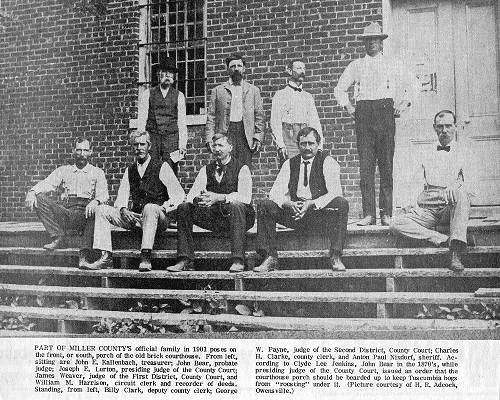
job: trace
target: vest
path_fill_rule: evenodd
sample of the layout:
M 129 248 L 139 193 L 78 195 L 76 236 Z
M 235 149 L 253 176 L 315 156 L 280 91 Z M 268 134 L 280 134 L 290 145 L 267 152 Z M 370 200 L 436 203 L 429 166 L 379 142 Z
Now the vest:
M 170 87 L 165 98 L 164 99 L 159 86 L 150 89 L 148 117 L 146 124 L 146 129 L 150 134 L 169 135 L 175 135 L 178 139 L 178 127 L 177 123 L 178 119 L 178 99 L 179 91 L 172 87 Z
M 309 166 L 311 170 L 309 181 L 309 186 L 313 200 L 326 194 L 327 192 L 325 178 L 323 174 L 323 164 L 327 154 L 325 154 L 321 151 L 318 151 L 311 166 Z M 300 154 L 290 159 L 290 178 L 288 186 L 290 197 L 292 201 L 297 201 L 297 188 L 299 180 L 304 178 L 299 176 L 300 168 L 300 164 L 302 161 Z
M 163 162 L 151 159 L 142 178 L 140 177 L 136 162 L 128 167 L 128 174 L 130 186 L 130 192 L 132 200 L 132 211 L 139 213 L 141 213 L 146 204 L 151 203 L 161 205 L 169 199 L 167 188 L 159 178 L 159 173 Z
M 206 169 L 207 179 L 207 183 L 206 190 L 211 192 L 223 194 L 227 194 L 238 191 L 238 179 L 239 173 L 244 164 L 238 160 L 232 157 L 229 163 L 225 165 L 225 170 L 222 179 L 220 183 L 215 179 L 215 174 L 217 163 L 214 161 L 207 165 Z

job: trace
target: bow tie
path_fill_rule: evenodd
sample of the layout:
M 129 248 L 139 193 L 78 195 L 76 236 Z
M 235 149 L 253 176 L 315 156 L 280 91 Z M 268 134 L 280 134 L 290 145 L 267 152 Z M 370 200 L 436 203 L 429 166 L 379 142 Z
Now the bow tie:
M 288 85 L 289 87 L 295 91 L 300 92 L 302 91 L 302 88 L 296 87 L 289 84 Z
M 449 152 L 450 150 L 450 146 L 448 145 L 449 146 L 444 146 L 438 145 L 437 147 L 437 151 L 444 151 Z
M 217 164 L 216 168 L 216 172 L 219 176 L 224 172 L 225 168 L 225 165 L 218 163 Z

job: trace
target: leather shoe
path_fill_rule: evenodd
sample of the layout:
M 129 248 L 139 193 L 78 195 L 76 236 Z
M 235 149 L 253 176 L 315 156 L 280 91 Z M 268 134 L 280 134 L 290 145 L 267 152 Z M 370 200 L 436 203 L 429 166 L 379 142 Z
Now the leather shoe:
M 82 249 L 84 250 L 80 250 L 79 255 L 79 261 L 78 265 L 79 269 L 84 269 L 90 264 L 88 260 L 87 259 L 87 253 L 86 249 Z
M 65 248 L 67 247 L 66 240 L 64 236 L 57 236 L 52 242 L 45 245 L 42 247 L 46 250 L 51 251 L 58 249 Z
M 184 259 L 179 260 L 175 265 L 167 267 L 167 271 L 171 272 L 192 271 L 195 269 L 194 266 L 194 261 L 186 258 L 182 258 Z
M 235 259 L 232 264 L 229 270 L 230 273 L 236 273 L 243 272 L 245 268 L 245 266 L 243 262 L 239 259 Z
M 86 270 L 97 270 L 111 268 L 113 267 L 112 253 L 108 251 L 102 251 L 102 255 L 101 256 L 98 260 L 93 263 L 85 265 L 79 268 Z
M 141 252 L 141 260 L 139 266 L 139 271 L 144 272 L 148 272 L 152 270 L 151 257 L 151 253 L 149 252 Z
M 258 273 L 261 272 L 267 272 L 272 271 L 278 269 L 278 264 L 279 266 L 278 259 L 275 257 L 271 256 L 267 256 L 264 260 L 260 265 L 253 268 L 253 271 Z
M 456 251 L 451 251 L 450 254 L 450 263 L 448 268 L 452 271 L 459 273 L 464 271 L 464 267 L 462 263 L 458 252 Z
M 369 215 L 357 222 L 358 227 L 359 226 L 363 226 L 374 225 L 376 224 L 376 218 L 370 215 Z
M 387 215 L 382 215 L 381 218 L 381 225 L 384 226 L 389 226 L 391 222 L 391 217 Z
M 342 261 L 339 254 L 335 254 L 331 256 L 329 260 L 330 266 L 333 271 L 344 271 L 347 269 L 346 268 Z

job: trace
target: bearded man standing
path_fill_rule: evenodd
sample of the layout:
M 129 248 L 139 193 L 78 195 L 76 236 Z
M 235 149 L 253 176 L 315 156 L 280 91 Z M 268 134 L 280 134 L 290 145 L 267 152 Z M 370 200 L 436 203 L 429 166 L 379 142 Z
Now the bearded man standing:
M 246 63 L 241 55 L 232 55 L 225 60 L 229 77 L 228 81 L 216 87 L 212 90 L 208 107 L 206 129 L 206 147 L 211 153 L 212 139 L 216 133 L 226 135 L 233 144 L 233 156 L 250 167 L 253 154 L 259 152 L 264 135 L 264 114 L 260 90 L 255 86 L 244 80 Z

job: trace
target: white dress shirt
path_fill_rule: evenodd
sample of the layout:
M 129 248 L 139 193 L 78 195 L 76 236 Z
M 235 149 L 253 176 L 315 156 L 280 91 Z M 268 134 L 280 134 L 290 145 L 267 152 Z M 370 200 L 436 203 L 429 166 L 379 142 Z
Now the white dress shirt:
M 183 93 L 179 91 L 177 106 L 177 121 L 179 137 L 179 149 L 186 149 L 187 145 L 188 135 L 186 117 L 186 112 L 185 97 Z M 146 130 L 146 126 L 149 109 L 149 103 L 150 89 L 143 91 L 139 99 L 138 109 L 137 130 L 142 132 Z M 169 89 L 162 89 L 160 86 L 160 91 L 165 99 Z
M 169 197 L 169 200 L 165 201 L 163 205 L 167 212 L 173 210 L 184 201 L 185 193 L 168 163 L 164 162 L 161 167 L 159 174 L 160 181 L 164 184 L 167 189 Z M 119 209 L 124 207 L 128 209 L 128 205 L 130 193 L 130 186 L 128 173 L 128 169 L 127 167 L 120 183 L 116 200 L 114 206 Z M 137 163 L 138 172 L 141 178 L 142 178 L 152 158 L 148 155 L 147 159 L 143 164 Z
M 230 203 L 236 201 L 247 204 L 251 204 L 252 194 L 252 179 L 250 170 L 246 164 L 240 170 L 238 176 L 238 187 L 237 191 L 226 195 L 226 202 Z M 206 191 L 207 181 L 207 177 L 206 166 L 202 167 L 195 180 L 187 196 L 186 201 L 190 203 L 204 191 Z M 216 170 L 216 174 L 215 178 L 219 183 L 222 179 L 224 172 L 219 175 Z M 225 165 L 232 159 L 230 157 L 226 162 L 222 163 Z
M 415 75 L 411 74 L 406 66 L 398 59 L 386 57 L 383 53 L 379 53 L 374 57 L 367 55 L 351 62 L 343 72 L 334 91 L 334 95 L 340 106 L 345 107 L 349 102 L 347 90 L 354 83 L 354 98 L 357 100 L 372 100 L 392 98 L 396 105 L 403 101 L 410 105 L 414 99 L 418 91 L 418 83 Z
M 62 187 L 63 192 L 61 197 L 64 199 L 73 196 L 81 198 L 85 198 L 90 200 L 95 199 L 102 203 L 107 202 L 109 198 L 106 178 L 103 170 L 88 163 L 84 168 L 80 169 L 73 165 L 67 165 L 59 167 L 55 170 L 45 179 L 36 184 L 31 190 L 37 194 L 50 192 Z
M 327 190 L 326 194 L 315 199 L 314 202 L 316 209 L 321 209 L 327 206 L 335 197 L 342 196 L 342 190 L 340 180 L 340 166 L 331 156 L 327 156 L 324 161 L 323 166 L 323 173 L 325 180 Z M 286 160 L 281 169 L 273 185 L 269 194 L 269 198 L 273 201 L 281 208 L 284 202 L 290 200 L 290 195 L 288 187 L 290 178 L 290 160 Z M 304 199 L 312 199 L 310 188 L 310 175 L 314 158 L 307 160 L 301 159 L 299 174 L 299 180 L 297 188 L 297 197 Z M 304 168 L 304 161 L 309 161 L 308 170 L 308 184 L 306 188 L 303 184 Z
M 243 96 L 242 85 L 234 85 L 230 79 L 229 88 L 231 92 L 231 97 L 230 118 L 230 122 L 241 122 L 243 119 Z
M 320 149 L 323 145 L 323 135 L 320 121 L 315 104 L 313 96 L 304 90 L 299 91 L 292 89 L 289 85 L 302 89 L 293 82 L 289 82 L 285 88 L 276 92 L 272 99 L 271 120 L 271 126 L 273 137 L 279 149 L 285 146 L 283 139 L 282 122 L 291 124 L 298 123 L 302 123 L 317 130 L 321 138 Z

